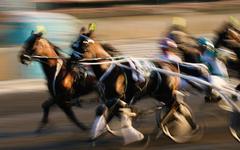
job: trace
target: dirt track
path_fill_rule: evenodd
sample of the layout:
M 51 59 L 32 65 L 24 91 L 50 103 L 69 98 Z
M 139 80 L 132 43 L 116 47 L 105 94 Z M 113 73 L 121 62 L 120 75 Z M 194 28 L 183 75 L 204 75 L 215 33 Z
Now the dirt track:
M 33 93 L 2 95 L 0 96 L 1 100 L 0 113 L 0 149 L 7 150 L 5 149 L 18 150 L 22 149 L 27 150 L 37 150 L 72 149 L 109 149 L 115 150 L 120 149 L 128 149 L 133 150 L 142 148 L 144 144 L 140 144 L 129 146 L 122 146 L 122 139 L 108 134 L 96 142 L 97 147 L 93 148 L 88 141 L 89 134 L 78 129 L 66 119 L 65 115 L 57 108 L 54 109 L 50 115 L 50 125 L 40 134 L 34 133 L 41 116 L 40 104 L 49 96 L 44 92 L 33 92 Z M 148 148 L 153 150 L 158 149 L 205 149 L 207 150 L 212 149 L 221 150 L 239 149 L 240 145 L 231 135 L 227 127 L 228 115 L 229 114 L 217 108 L 215 104 L 204 104 L 202 100 L 202 96 L 198 94 L 198 95 L 188 98 L 188 102 L 194 111 L 198 123 L 204 126 L 204 133 L 202 138 L 193 141 L 185 144 L 177 144 L 173 142 L 165 136 L 161 136 L 159 140 L 155 141 L 151 136 L 151 141 Z M 93 120 L 96 103 L 93 101 L 97 96 L 92 94 L 85 97 L 85 101 L 83 103 L 83 108 L 75 108 L 78 118 L 80 119 L 89 126 Z M 146 135 L 151 134 L 155 126 L 154 117 L 152 114 L 139 119 L 135 122 L 134 126 Z M 153 101 L 148 98 L 138 104 L 139 108 L 146 109 L 152 105 Z M 93 99 L 90 102 L 89 99 Z

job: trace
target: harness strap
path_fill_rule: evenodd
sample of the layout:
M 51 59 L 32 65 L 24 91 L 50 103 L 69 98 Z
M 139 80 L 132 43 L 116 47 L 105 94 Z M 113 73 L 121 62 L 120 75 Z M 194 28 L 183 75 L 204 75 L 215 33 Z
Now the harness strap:
M 113 69 L 115 66 L 116 65 L 112 63 L 108 69 L 106 69 L 108 70 L 104 72 L 104 73 L 99 80 L 99 81 L 103 80 L 106 76 L 110 74 L 110 73 Z
M 115 65 L 115 64 L 112 63 L 108 69 L 106 69 L 108 70 L 104 72 L 104 73 L 100 78 L 98 83 L 98 87 L 100 90 L 100 95 L 103 97 L 104 94 L 103 94 L 105 90 L 105 88 L 103 84 L 101 84 L 102 82 L 101 81 L 105 79 L 103 78 L 105 78 L 110 74 L 113 69 Z M 102 100 L 101 97 L 100 100 Z
M 58 59 L 55 73 L 52 85 L 53 87 L 52 86 L 53 90 L 53 94 L 56 95 L 56 86 L 55 88 L 56 84 L 56 79 L 62 67 L 63 63 L 63 61 Z
M 75 50 L 73 50 L 72 53 L 73 56 L 79 58 L 81 56 L 83 56 L 81 53 Z

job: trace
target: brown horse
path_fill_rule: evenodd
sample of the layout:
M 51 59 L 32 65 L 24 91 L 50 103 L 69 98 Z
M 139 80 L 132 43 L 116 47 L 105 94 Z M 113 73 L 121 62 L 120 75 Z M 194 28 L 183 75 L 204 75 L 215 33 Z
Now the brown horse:
M 239 25 L 237 26 L 235 25 L 231 22 L 225 22 L 221 27 L 216 33 L 215 42 L 214 44 L 216 48 L 220 47 L 224 47 L 229 49 L 233 51 L 236 54 L 237 58 L 237 64 L 227 64 L 228 69 L 231 68 L 233 68 L 233 70 L 237 70 L 238 72 L 238 78 L 240 75 L 240 70 L 239 72 L 240 64 L 240 32 Z M 239 141 L 240 141 L 240 132 L 239 134 L 240 128 L 239 130 L 240 118 L 239 120 L 240 115 L 239 112 L 233 112 L 232 114 L 231 112 L 230 126 L 230 130 L 234 137 Z M 240 91 L 240 84 L 239 84 L 234 88 L 238 91 Z
M 190 113 L 188 108 L 188 113 L 186 113 L 180 109 L 181 104 L 177 100 L 177 92 L 180 82 L 180 78 L 175 76 L 169 76 L 165 74 L 159 72 L 155 70 L 149 70 L 149 74 L 145 76 L 140 79 L 141 74 L 138 73 L 131 64 L 138 63 L 133 61 L 129 61 L 121 63 L 106 63 L 106 61 L 110 59 L 111 55 L 106 51 L 104 49 L 98 42 L 90 40 L 85 39 L 85 41 L 82 41 L 83 45 L 78 45 L 80 46 L 78 50 L 83 56 L 84 58 L 91 59 L 97 59 L 91 61 L 101 63 L 97 65 L 92 65 L 93 70 L 99 82 L 98 85 L 100 97 L 102 104 L 97 108 L 96 115 L 96 119 L 93 127 L 92 138 L 95 139 L 99 135 L 98 131 L 101 132 L 101 130 L 95 129 L 101 126 L 102 122 L 100 121 L 99 116 L 103 116 L 107 123 L 115 116 L 121 116 L 123 108 L 126 108 L 133 104 L 143 96 L 148 95 L 165 104 L 166 114 L 159 124 L 166 127 L 165 125 L 168 123 L 169 119 L 173 117 L 173 112 L 177 112 L 182 114 L 186 119 L 191 129 L 195 129 L 196 125 L 193 121 Z M 153 61 L 148 64 L 156 66 L 154 67 L 165 69 L 170 71 L 177 72 L 178 71 L 177 67 L 169 63 L 157 61 Z M 97 58 L 101 58 L 100 62 L 96 57 Z
M 94 75 L 86 74 L 86 70 L 87 70 L 84 66 L 80 66 L 78 72 L 70 70 L 67 66 L 67 59 L 63 58 L 59 53 L 57 47 L 51 43 L 46 39 L 42 37 L 42 33 L 35 34 L 32 32 L 30 36 L 26 41 L 20 53 L 20 60 L 22 64 L 28 64 L 31 60 L 35 60 L 39 61 L 45 74 L 47 82 L 47 86 L 51 97 L 50 99 L 45 101 L 42 105 L 43 111 L 43 115 L 40 126 L 37 131 L 40 131 L 48 122 L 48 118 L 50 107 L 56 104 L 63 110 L 69 119 L 77 125 L 80 129 L 85 130 L 88 128 L 76 118 L 72 109 L 71 100 L 80 96 L 88 93 L 93 90 L 96 81 Z
M 214 44 L 216 48 L 223 47 L 227 48 L 231 50 L 236 54 L 238 61 L 237 68 L 239 68 L 240 66 L 240 30 L 238 29 L 230 23 L 226 23 L 216 32 L 216 36 L 215 39 Z M 230 68 L 233 65 L 229 65 Z
M 227 48 L 235 53 L 237 57 L 237 62 L 229 61 L 227 64 L 228 69 L 237 70 L 238 72 L 238 78 L 240 75 L 240 70 L 239 72 L 240 64 L 240 32 L 239 28 L 238 28 L 229 22 L 225 22 L 221 27 L 216 33 L 216 35 L 215 39 L 214 44 L 216 48 L 223 47 Z M 235 88 L 238 90 L 240 90 L 240 84 Z M 230 75 L 231 77 L 231 73 L 230 71 Z

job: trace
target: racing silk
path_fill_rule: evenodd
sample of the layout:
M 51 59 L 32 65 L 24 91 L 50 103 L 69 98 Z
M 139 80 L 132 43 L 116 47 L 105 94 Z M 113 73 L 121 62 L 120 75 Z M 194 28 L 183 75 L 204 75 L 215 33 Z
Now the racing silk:
M 81 52 L 82 54 L 85 50 L 85 45 L 86 47 L 85 43 L 89 41 L 94 41 L 88 37 L 84 35 L 80 35 L 78 39 L 71 45 L 72 49 L 73 49 L 71 57 L 73 59 L 77 59 L 77 60 L 82 58 Z
M 185 61 L 188 62 L 195 63 L 199 63 L 200 60 L 199 59 L 200 51 L 198 49 L 198 44 L 196 39 L 187 33 L 183 32 L 184 31 L 173 30 L 168 33 L 167 37 L 173 40 L 174 40 L 178 47 L 178 53 L 179 53 L 183 56 Z
M 174 53 L 169 51 L 165 51 L 164 54 L 160 55 L 160 58 L 167 61 L 182 62 L 182 59 Z
M 225 77 L 229 76 L 228 75 L 226 67 L 217 57 L 217 51 L 215 50 L 206 50 L 201 57 L 201 59 L 202 63 L 206 64 L 208 67 L 208 68 L 212 75 L 220 76 Z
M 77 74 L 81 74 L 81 68 L 82 68 L 80 64 L 78 63 L 77 62 L 77 61 L 82 59 L 83 58 L 82 54 L 85 50 L 86 46 L 85 44 L 90 41 L 92 40 L 93 42 L 93 40 L 83 35 L 80 35 L 78 39 L 74 42 L 73 43 L 71 46 L 73 50 L 71 56 L 70 61 L 68 61 L 67 66 L 68 69 L 72 69 L 70 70 L 74 72 Z M 90 66 L 86 66 L 85 77 L 88 75 L 95 76 L 91 67 Z
M 167 36 L 169 38 L 173 40 L 178 44 L 185 44 L 191 47 L 196 47 L 199 45 L 195 42 L 197 41 L 190 35 L 189 34 L 182 31 L 172 30 L 174 31 L 170 31 Z

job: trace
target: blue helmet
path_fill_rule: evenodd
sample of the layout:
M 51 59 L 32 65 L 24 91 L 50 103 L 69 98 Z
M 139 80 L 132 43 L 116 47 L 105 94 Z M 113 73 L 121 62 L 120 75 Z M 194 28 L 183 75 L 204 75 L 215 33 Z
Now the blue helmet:
M 204 37 L 201 37 L 197 39 L 197 41 L 200 47 L 201 46 L 202 46 L 212 49 L 214 48 L 214 45 L 211 40 L 208 39 Z

